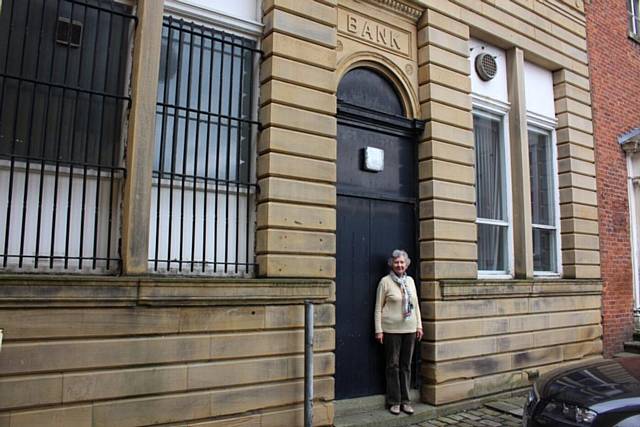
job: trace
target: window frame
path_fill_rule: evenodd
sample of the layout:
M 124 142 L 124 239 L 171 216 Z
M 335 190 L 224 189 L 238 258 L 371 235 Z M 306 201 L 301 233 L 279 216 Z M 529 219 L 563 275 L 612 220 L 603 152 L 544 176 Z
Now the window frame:
M 477 274 L 479 279 L 512 279 L 515 265 L 513 233 L 513 212 L 512 193 L 510 149 L 509 128 L 509 119 L 508 115 L 510 107 L 508 104 L 481 96 L 472 94 L 472 117 L 477 115 L 499 120 L 501 125 L 500 142 L 503 158 L 502 162 L 504 167 L 503 182 L 505 194 L 504 200 L 505 206 L 505 220 L 496 220 L 476 217 L 475 224 L 497 225 L 506 226 L 507 240 L 507 255 L 506 270 L 478 270 Z M 476 201 L 476 214 L 477 212 L 477 199 Z
M 539 224 L 534 226 L 532 217 L 531 224 L 531 233 L 533 233 L 533 228 L 550 229 L 555 228 L 555 243 L 556 254 L 555 258 L 556 266 L 556 271 L 538 271 L 534 269 L 533 275 L 537 278 L 555 278 L 562 277 L 563 268 L 562 259 L 561 229 L 559 180 L 558 173 L 558 155 L 557 138 L 555 129 L 557 124 L 556 119 L 551 119 L 529 112 L 527 114 L 527 136 L 529 131 L 537 132 L 541 134 L 549 135 L 551 171 L 551 182 L 552 188 L 555 222 L 555 227 Z M 531 178 L 531 171 L 529 171 L 529 181 Z
M 633 288 L 634 304 L 633 302 L 634 317 L 640 310 L 640 275 L 638 269 L 640 262 L 640 231 L 639 227 L 640 217 L 640 181 L 638 177 L 638 172 L 640 172 L 640 153 L 636 151 L 626 151 L 627 179 L 627 185 L 629 209 L 630 227 L 630 238 L 632 258 Z
M 640 1 L 636 0 L 627 0 L 628 26 L 628 33 L 629 37 L 638 42 L 640 42 Z

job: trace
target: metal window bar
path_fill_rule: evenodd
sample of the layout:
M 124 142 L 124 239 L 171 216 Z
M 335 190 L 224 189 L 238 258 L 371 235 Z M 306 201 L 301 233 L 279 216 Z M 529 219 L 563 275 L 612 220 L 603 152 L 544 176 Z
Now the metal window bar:
M 131 45 L 137 19 L 130 7 L 111 0 L 3 0 L 0 15 L 0 180 L 6 184 L 0 187 L 0 269 L 6 271 L 118 272 L 120 268 L 119 245 L 119 199 L 125 171 L 122 165 L 125 115 L 129 107 L 128 84 Z
M 229 275 L 251 275 L 255 269 L 254 254 L 255 193 L 257 189 L 252 159 L 254 155 L 258 123 L 255 119 L 254 88 L 257 61 L 261 53 L 253 40 L 167 15 L 163 23 L 161 61 L 156 116 L 156 145 L 153 173 L 149 269 L 153 272 L 184 274 Z

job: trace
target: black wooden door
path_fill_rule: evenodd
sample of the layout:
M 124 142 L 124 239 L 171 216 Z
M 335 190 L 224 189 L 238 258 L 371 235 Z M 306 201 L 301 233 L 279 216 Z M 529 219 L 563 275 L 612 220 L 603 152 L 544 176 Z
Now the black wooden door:
M 384 371 L 382 347 L 374 341 L 373 315 L 377 282 L 388 272 L 387 259 L 393 249 L 399 248 L 407 250 L 411 256 L 417 259 L 416 246 L 416 161 L 415 122 L 402 117 L 402 111 L 382 112 L 372 110 L 371 105 L 357 105 L 350 103 L 355 97 L 344 96 L 344 79 L 339 89 L 338 124 L 337 276 L 336 283 L 336 399 L 342 399 L 384 393 Z M 367 147 L 382 149 L 384 153 L 384 167 L 381 172 L 366 171 L 363 151 Z M 357 85 L 362 85 L 370 76 L 359 72 Z M 375 86 L 376 94 L 375 101 L 380 102 L 380 81 Z M 411 267 L 409 274 L 415 275 L 416 262 Z M 389 102 L 383 105 L 389 109 Z

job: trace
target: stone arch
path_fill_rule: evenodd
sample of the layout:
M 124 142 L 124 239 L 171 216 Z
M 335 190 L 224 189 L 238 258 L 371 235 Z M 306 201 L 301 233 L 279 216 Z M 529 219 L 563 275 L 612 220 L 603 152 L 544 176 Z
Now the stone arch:
M 410 81 L 405 72 L 392 61 L 382 55 L 371 52 L 359 52 L 344 58 L 338 65 L 336 72 L 336 92 L 339 83 L 346 74 L 353 69 L 358 68 L 369 68 L 374 70 L 381 74 L 385 77 L 394 85 L 398 95 L 402 101 L 405 113 L 408 118 L 419 119 L 421 118 L 420 104 L 417 95 Z

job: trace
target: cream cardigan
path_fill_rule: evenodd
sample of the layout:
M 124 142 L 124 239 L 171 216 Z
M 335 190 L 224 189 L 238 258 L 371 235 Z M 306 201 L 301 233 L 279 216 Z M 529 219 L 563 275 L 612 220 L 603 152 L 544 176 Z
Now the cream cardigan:
M 415 285 L 413 279 L 407 275 L 406 285 L 411 294 L 411 301 L 413 305 L 413 309 L 411 315 L 405 319 L 402 313 L 402 294 L 400 286 L 394 282 L 389 274 L 381 279 L 378 285 L 374 318 L 376 333 L 413 333 L 418 329 L 422 329 L 421 315 Z

